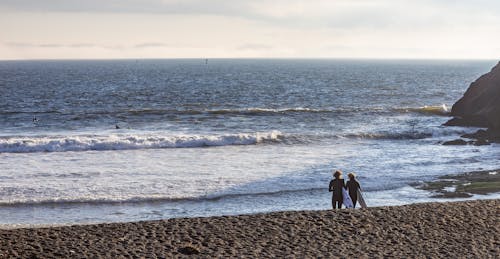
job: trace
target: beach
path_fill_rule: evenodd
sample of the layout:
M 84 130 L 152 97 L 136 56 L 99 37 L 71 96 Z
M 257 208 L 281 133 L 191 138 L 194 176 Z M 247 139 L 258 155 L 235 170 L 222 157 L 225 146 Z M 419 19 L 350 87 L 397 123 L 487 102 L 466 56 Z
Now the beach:
M 40 228 L 32 228 L 0 230 L 0 258 L 112 258 L 129 257 L 166 258 L 190 256 L 205 258 L 220 257 L 252 257 L 256 258 L 287 257 L 295 258 L 330 257 L 368 258 L 388 257 L 437 258 L 497 258 L 500 253 L 500 199 L 457 202 L 433 203 L 425 203 L 388 207 L 376 207 L 362 210 L 354 209 L 307 211 L 291 211 L 246 215 L 198 218 L 178 218 L 165 220 Z
M 498 170 L 499 145 L 442 145 L 465 134 L 473 134 L 476 128 L 442 126 L 450 117 L 450 109 L 472 81 L 490 68 L 493 61 L 349 60 L 212 59 L 209 64 L 193 60 L 28 61 L 0 62 L 0 107 L 0 258 L 167 258 L 189 256 L 212 258 L 229 257 L 275 258 L 396 257 L 493 258 L 499 254 L 498 201 L 500 197 Z M 369 209 L 332 211 L 328 186 L 334 170 L 356 173 Z
M 0 258 L 375 258 L 500 258 L 500 66 L 499 1 L 327 1 L 119 1 L 17 1 L 0 1 L 2 36 L 0 43 Z
M 464 93 L 471 82 L 489 70 L 497 62 L 490 60 L 453 61 L 441 60 L 393 60 L 211 59 L 209 64 L 197 59 L 159 59 L 155 60 L 24 61 L 0 62 L 0 113 L 0 227 L 6 227 L 131 222 L 181 218 L 266 213 L 280 211 L 324 210 L 330 208 L 330 194 L 327 190 L 333 171 L 356 172 L 368 206 L 395 206 L 415 203 L 444 201 L 451 196 L 466 199 L 485 199 L 500 198 L 495 192 L 495 183 L 488 180 L 469 185 L 469 178 L 460 180 L 460 184 L 435 182 L 474 172 L 498 172 L 499 144 L 451 146 L 444 143 L 475 132 L 476 128 L 442 126 L 450 117 L 450 108 Z

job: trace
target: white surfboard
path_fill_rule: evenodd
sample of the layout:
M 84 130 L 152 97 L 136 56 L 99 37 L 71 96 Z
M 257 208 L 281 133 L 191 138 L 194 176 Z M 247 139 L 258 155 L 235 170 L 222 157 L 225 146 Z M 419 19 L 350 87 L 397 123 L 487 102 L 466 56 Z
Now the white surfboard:
M 362 193 L 360 189 L 357 190 L 358 201 L 362 209 L 363 208 L 367 208 L 367 205 L 363 197 Z
M 342 188 L 343 199 L 343 203 L 346 208 L 354 208 L 353 203 L 346 189 L 344 188 Z

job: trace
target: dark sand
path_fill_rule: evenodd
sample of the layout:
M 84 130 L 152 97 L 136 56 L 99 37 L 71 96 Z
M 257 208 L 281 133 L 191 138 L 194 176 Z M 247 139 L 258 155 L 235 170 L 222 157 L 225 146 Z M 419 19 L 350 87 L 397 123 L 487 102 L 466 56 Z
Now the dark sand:
M 404 206 L 371 208 L 366 210 L 344 210 L 285 212 L 251 215 L 199 218 L 173 219 L 158 221 L 88 225 L 46 228 L 0 230 L 0 258 L 128 258 L 132 257 L 161 258 L 182 257 L 189 253 L 196 253 L 190 257 L 250 257 L 257 258 L 268 257 L 307 258 L 324 257 L 375 258 L 379 257 L 414 258 L 500 258 L 500 199 L 460 202 L 415 204 Z

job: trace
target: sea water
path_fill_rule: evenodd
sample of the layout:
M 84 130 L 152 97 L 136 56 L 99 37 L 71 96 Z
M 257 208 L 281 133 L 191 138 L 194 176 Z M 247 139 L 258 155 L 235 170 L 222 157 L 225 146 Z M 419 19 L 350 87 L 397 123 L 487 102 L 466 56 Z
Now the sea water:
M 356 172 L 369 206 L 396 205 L 439 200 L 431 198 L 431 193 L 413 188 L 415 183 L 434 179 L 442 175 L 498 168 L 499 146 L 442 146 L 443 142 L 477 129 L 441 126 L 447 121 L 452 104 L 462 96 L 469 84 L 494 65 L 495 61 L 317 60 L 216 59 L 210 60 L 180 59 L 173 60 L 49 61 L 0 61 L 0 223 L 3 227 L 129 221 L 183 217 L 243 214 L 287 210 L 327 209 L 331 207 L 328 186 L 332 171 Z M 474 200 L 491 196 L 473 196 Z

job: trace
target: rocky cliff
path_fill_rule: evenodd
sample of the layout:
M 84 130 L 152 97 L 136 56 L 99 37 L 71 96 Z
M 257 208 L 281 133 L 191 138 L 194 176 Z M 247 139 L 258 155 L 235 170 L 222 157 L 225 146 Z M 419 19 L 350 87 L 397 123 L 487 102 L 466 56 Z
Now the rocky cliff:
M 454 118 L 446 123 L 445 125 L 452 126 L 473 126 L 489 128 L 489 131 L 500 132 L 500 61 L 490 72 L 482 76 L 472 83 L 462 98 L 455 103 L 452 108 L 451 114 Z

